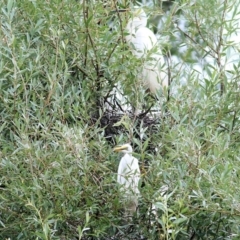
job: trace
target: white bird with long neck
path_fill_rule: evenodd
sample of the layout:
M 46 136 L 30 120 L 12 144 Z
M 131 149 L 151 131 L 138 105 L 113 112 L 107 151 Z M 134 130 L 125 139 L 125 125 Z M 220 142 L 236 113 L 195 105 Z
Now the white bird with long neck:
M 151 93 L 155 94 L 161 89 L 168 86 L 167 75 L 163 68 L 165 61 L 160 48 L 158 45 L 157 39 L 154 33 L 150 29 L 146 27 L 147 23 L 147 16 L 142 8 L 135 8 L 129 21 L 126 28 L 128 34 L 126 38 L 127 43 L 132 47 L 132 51 L 134 55 L 138 58 L 146 58 L 142 68 L 141 72 L 138 76 L 143 83 L 145 87 L 149 89 Z M 154 47 L 156 49 L 154 52 Z
M 132 216 L 136 210 L 138 205 L 138 198 L 140 194 L 138 187 L 139 182 L 140 178 L 140 170 L 138 162 L 138 161 L 139 160 L 132 156 L 132 148 L 130 144 L 124 144 L 124 145 L 117 147 L 113 148 L 115 152 L 122 152 L 125 154 L 124 155 L 121 159 L 118 168 L 118 172 L 117 181 L 121 186 L 121 191 L 123 194 L 123 199 L 125 207 L 126 214 Z

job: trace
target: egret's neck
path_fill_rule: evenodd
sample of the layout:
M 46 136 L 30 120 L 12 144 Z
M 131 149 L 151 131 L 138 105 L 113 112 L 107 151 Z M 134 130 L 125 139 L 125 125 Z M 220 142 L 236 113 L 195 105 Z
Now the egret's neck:
M 128 32 L 132 33 L 133 34 L 140 28 L 142 28 L 146 26 L 147 20 L 146 21 L 146 22 L 142 19 L 139 17 L 135 17 L 129 21 L 127 25 L 127 28 Z
M 127 25 L 131 25 L 128 27 L 134 28 L 136 31 L 136 29 L 146 27 L 147 23 L 147 16 L 145 12 L 142 8 L 135 8 L 133 12 L 132 11 L 132 16 L 130 20 L 129 19 L 129 24 Z
M 124 155 L 130 155 L 131 157 L 132 153 L 131 151 L 124 150 L 126 151 L 122 151 L 126 154 Z

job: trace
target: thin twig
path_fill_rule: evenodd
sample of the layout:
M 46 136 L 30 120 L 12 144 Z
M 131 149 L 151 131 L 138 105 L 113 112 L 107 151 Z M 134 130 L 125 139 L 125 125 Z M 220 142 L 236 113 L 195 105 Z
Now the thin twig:
M 217 53 L 217 63 L 220 71 L 220 75 L 222 80 L 221 85 L 221 94 L 223 94 L 224 90 L 224 84 L 223 79 L 224 81 L 223 71 L 223 67 L 221 61 L 221 48 L 223 44 L 223 32 L 224 28 L 223 23 L 225 18 L 226 12 L 227 0 L 224 1 L 224 6 L 221 19 L 221 24 L 220 28 L 219 39 L 218 44 L 216 49 Z
M 171 57 L 171 53 L 168 49 L 167 54 L 167 58 L 166 56 L 167 63 L 168 77 L 168 88 L 167 103 L 170 99 L 170 88 L 172 80 L 171 77 L 172 79 L 170 67 L 171 63 L 170 65 Z
M 200 25 L 196 14 L 195 12 L 194 18 L 195 16 L 195 21 L 197 29 L 198 32 L 202 39 L 211 50 L 212 51 L 217 54 L 217 52 L 211 44 L 207 41 L 203 35 L 201 30 L 200 29 Z M 215 57 L 213 54 L 212 56 L 215 58 Z
M 86 34 L 86 38 L 85 51 L 85 55 L 84 62 L 83 66 L 84 64 L 84 68 L 85 70 L 87 65 L 88 49 L 88 34 Z M 85 27 L 86 25 L 86 18 L 88 18 L 88 7 L 87 7 L 85 12 L 85 0 L 83 0 L 83 12 Z M 85 77 L 85 72 L 83 72 L 83 80 Z
M 124 33 L 123 29 L 122 22 L 120 15 L 120 12 L 119 12 L 116 2 L 118 1 L 114 1 L 114 6 L 116 10 L 118 17 L 120 25 L 120 29 L 121 33 L 122 42 L 124 45 Z

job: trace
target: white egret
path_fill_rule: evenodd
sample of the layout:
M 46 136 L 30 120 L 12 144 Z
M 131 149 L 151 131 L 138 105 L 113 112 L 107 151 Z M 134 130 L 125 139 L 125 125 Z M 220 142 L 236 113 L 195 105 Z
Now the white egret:
M 140 72 L 139 76 L 138 76 L 143 83 L 145 87 L 149 89 L 151 93 L 156 94 L 160 89 L 168 86 L 167 75 L 163 68 L 165 61 L 160 48 L 158 45 L 157 39 L 155 35 L 147 26 L 147 16 L 145 12 L 142 8 L 135 7 L 131 17 L 127 25 L 126 29 L 128 34 L 126 38 L 127 43 L 132 47 L 132 51 L 134 55 L 138 58 L 146 58 L 141 71 Z
M 123 152 L 124 156 L 122 157 L 118 167 L 118 173 L 117 180 L 118 182 L 121 186 L 121 191 L 123 194 L 123 199 L 126 212 L 126 214 L 132 216 L 135 211 L 136 211 L 138 204 L 138 198 L 140 194 L 138 187 L 139 182 L 140 178 L 140 170 L 138 162 L 138 161 L 139 160 L 132 156 L 132 148 L 130 144 L 124 144 L 124 145 L 117 147 L 113 148 L 115 152 Z

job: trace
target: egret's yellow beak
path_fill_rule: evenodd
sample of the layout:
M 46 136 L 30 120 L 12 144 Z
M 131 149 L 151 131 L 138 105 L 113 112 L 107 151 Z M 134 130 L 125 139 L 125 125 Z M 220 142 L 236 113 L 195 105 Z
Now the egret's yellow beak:
M 118 146 L 113 149 L 114 152 L 120 152 L 122 150 L 126 150 L 128 147 L 125 145 L 121 145 L 123 146 Z

